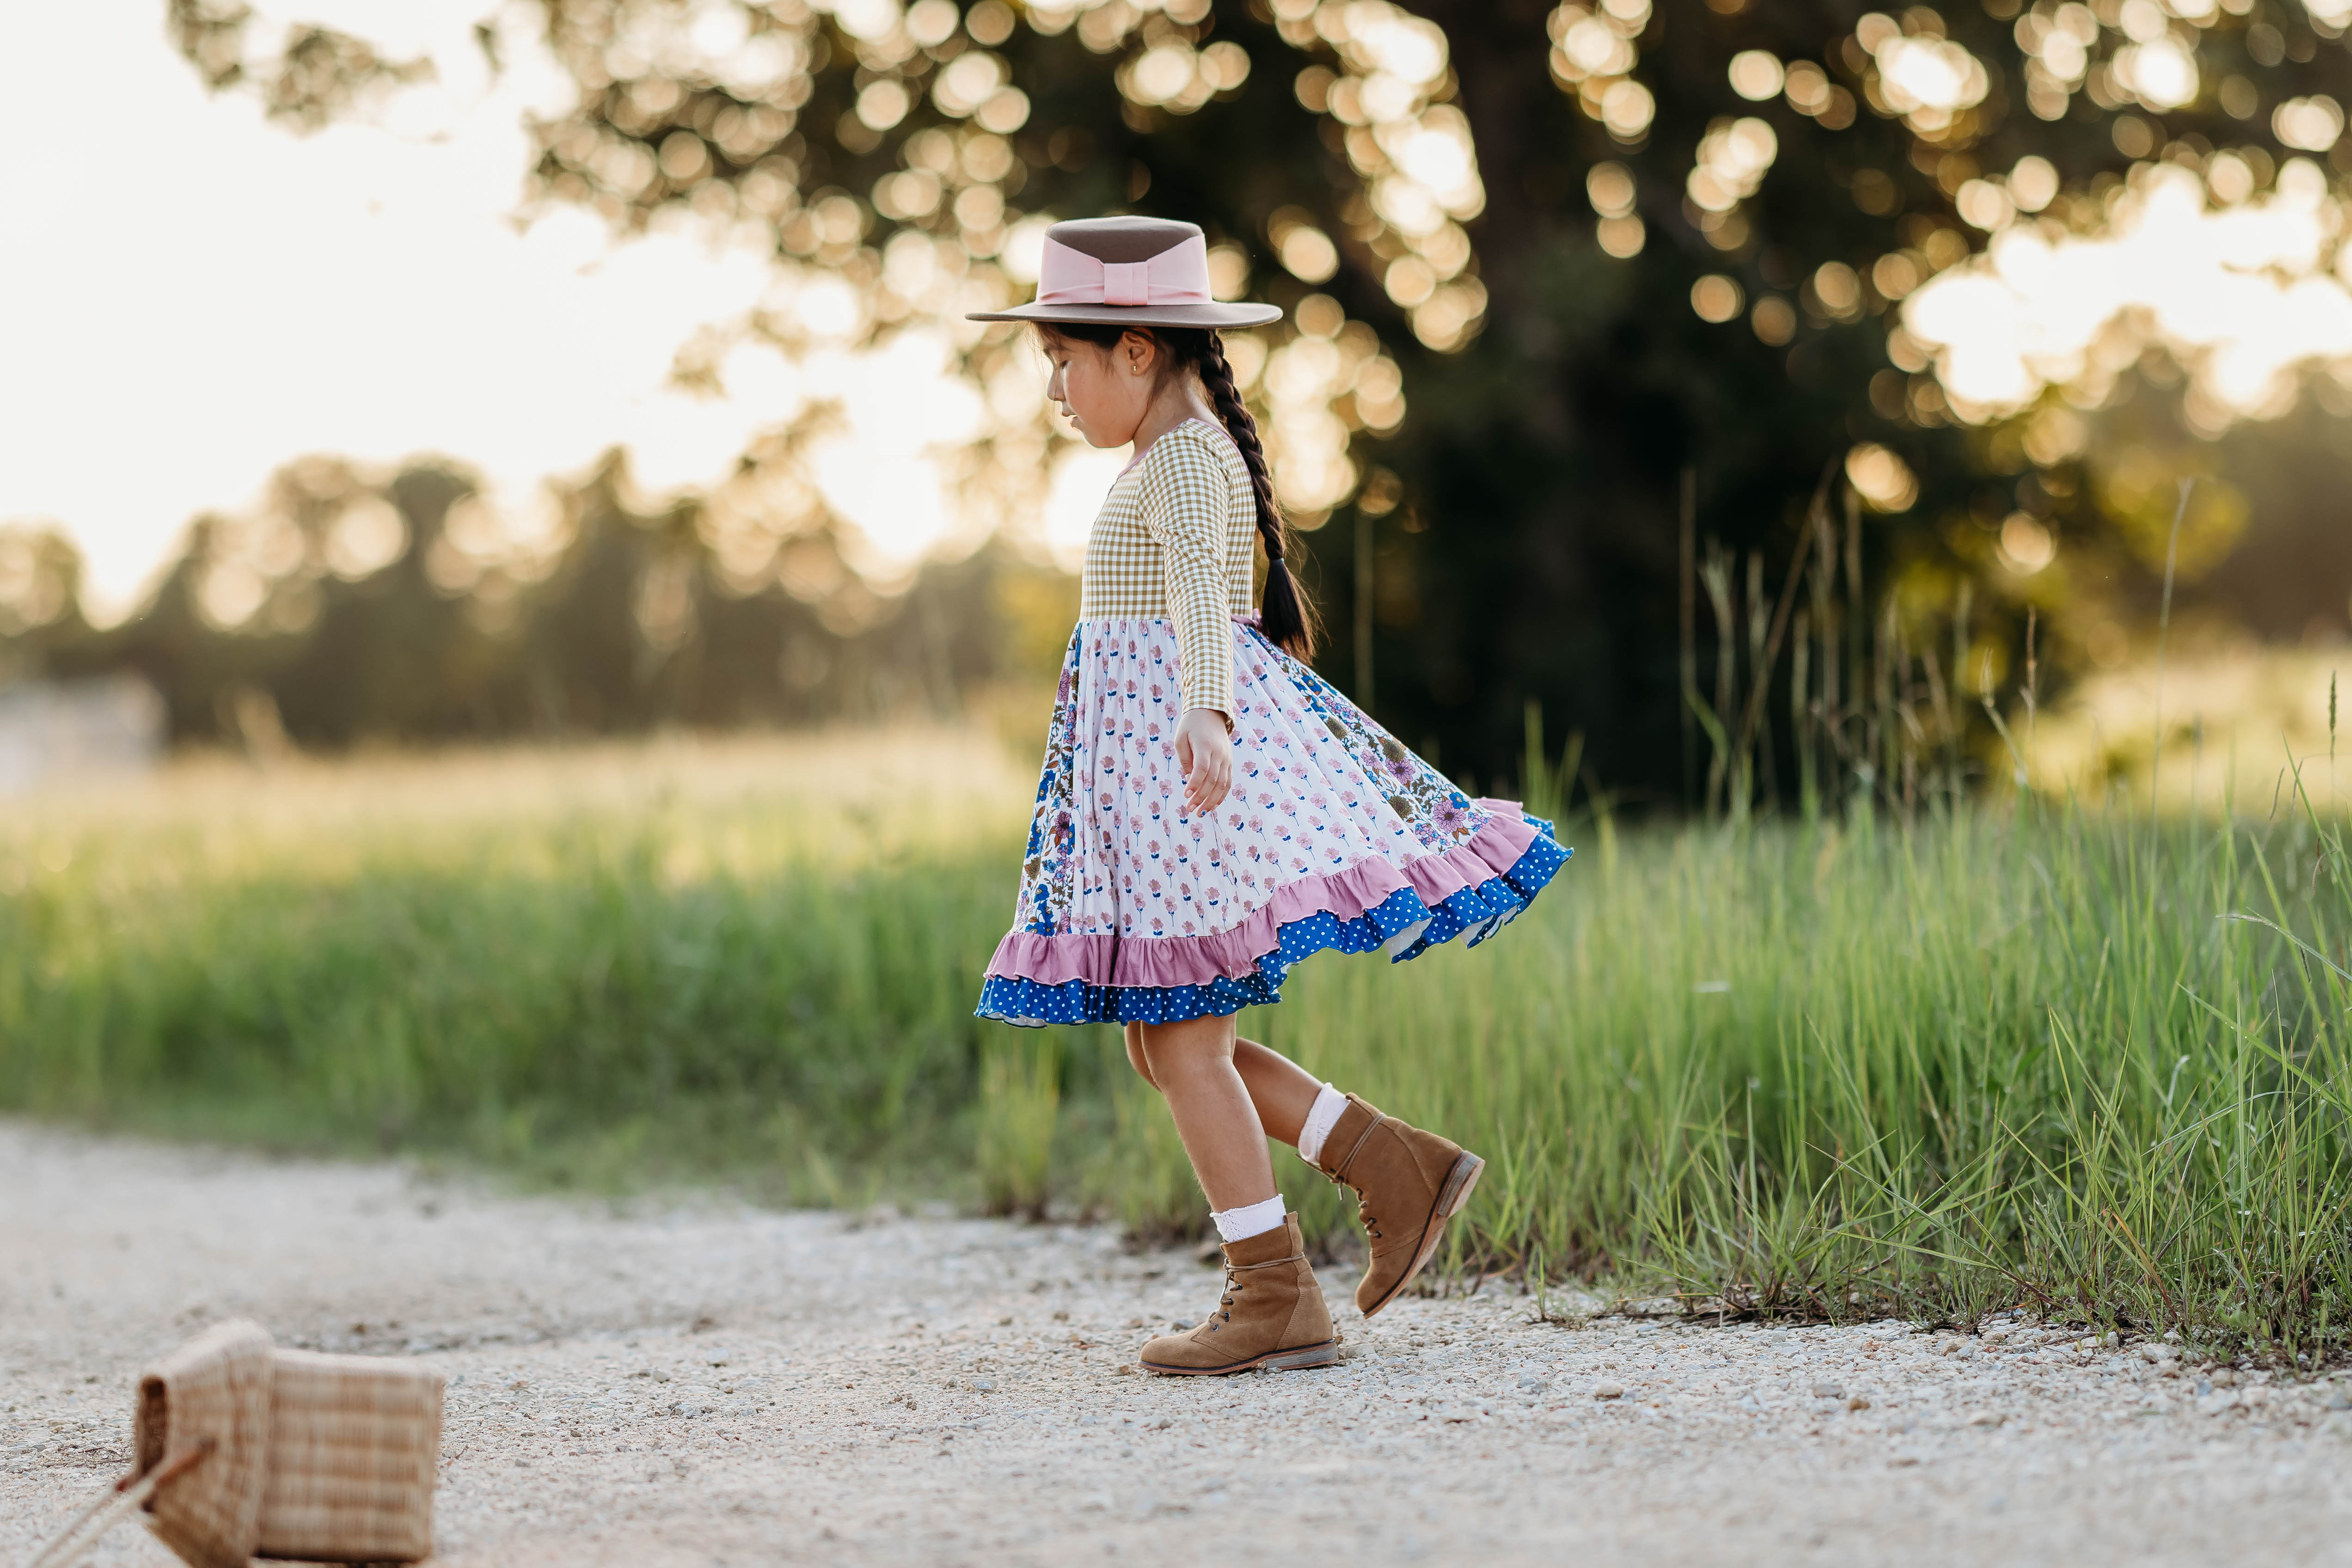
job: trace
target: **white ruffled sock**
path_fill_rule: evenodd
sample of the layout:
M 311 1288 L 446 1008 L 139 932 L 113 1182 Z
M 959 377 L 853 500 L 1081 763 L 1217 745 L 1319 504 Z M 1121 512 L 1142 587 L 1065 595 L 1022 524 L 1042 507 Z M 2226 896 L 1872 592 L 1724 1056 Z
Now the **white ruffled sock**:
M 1346 1099 L 1327 1081 L 1322 1087 L 1306 1119 L 1297 1145 L 1299 1155 L 1311 1164 L 1318 1160 L 1325 1142 L 1348 1106 Z
M 1287 1215 L 1284 1201 L 1278 1194 L 1263 1202 L 1225 1211 L 1213 1211 L 1211 1216 L 1223 1241 L 1231 1244 L 1282 1227 Z

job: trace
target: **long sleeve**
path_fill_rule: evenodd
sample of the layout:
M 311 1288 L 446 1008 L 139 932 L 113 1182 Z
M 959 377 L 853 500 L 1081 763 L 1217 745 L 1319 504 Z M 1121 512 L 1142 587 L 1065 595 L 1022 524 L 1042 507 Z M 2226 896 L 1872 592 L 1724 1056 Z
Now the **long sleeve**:
M 1234 710 L 1234 641 L 1229 601 L 1233 567 L 1227 510 L 1230 483 L 1221 460 L 1192 430 L 1181 426 L 1158 439 L 1147 454 L 1141 477 L 1142 526 L 1160 546 L 1164 590 L 1178 644 L 1184 707 L 1216 710 L 1232 724 Z

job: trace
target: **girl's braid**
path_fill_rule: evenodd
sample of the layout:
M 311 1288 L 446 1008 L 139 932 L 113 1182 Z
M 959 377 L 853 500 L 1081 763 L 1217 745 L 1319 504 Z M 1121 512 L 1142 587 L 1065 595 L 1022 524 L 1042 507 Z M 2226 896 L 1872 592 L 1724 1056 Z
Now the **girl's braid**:
M 1255 423 L 1241 398 L 1216 331 L 1203 331 L 1198 364 L 1202 382 L 1232 441 L 1244 458 L 1254 489 L 1258 530 L 1270 563 L 1262 603 L 1261 628 L 1268 639 L 1302 658 L 1312 658 L 1317 634 L 1313 615 L 1286 565 L 1284 524 Z
M 1284 560 L 1282 520 L 1272 489 L 1269 473 L 1255 422 L 1240 396 L 1218 335 L 1211 332 L 1202 363 L 1202 379 L 1229 435 L 1244 459 L 1255 494 L 1258 525 L 1270 561 Z

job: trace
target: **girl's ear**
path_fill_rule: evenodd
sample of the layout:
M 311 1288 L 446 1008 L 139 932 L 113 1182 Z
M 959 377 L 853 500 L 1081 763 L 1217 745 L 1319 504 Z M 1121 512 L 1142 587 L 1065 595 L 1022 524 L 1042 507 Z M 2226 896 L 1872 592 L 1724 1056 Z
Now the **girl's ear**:
M 1130 375 L 1149 374 L 1154 367 L 1159 349 L 1158 341 L 1149 333 L 1129 329 L 1121 337 L 1119 347 Z

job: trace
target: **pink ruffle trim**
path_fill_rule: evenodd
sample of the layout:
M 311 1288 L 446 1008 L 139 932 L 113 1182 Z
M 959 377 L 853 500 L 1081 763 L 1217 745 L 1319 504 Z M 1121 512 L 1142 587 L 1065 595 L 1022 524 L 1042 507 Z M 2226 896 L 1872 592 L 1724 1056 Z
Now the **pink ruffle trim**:
M 1369 858 L 1339 872 L 1310 876 L 1277 888 L 1273 900 L 1233 929 L 1210 935 L 1115 939 L 1111 935 L 1010 933 L 1002 940 L 986 971 L 988 976 L 1026 979 L 1052 986 L 1080 979 L 1091 984 L 1160 988 L 1203 984 L 1220 977 L 1239 978 L 1256 973 L 1260 958 L 1277 949 L 1279 927 L 1322 913 L 1353 921 L 1408 886 L 1431 908 L 1453 894 L 1505 874 L 1517 862 L 1538 835 L 1516 802 L 1481 799 L 1475 803 L 1492 816 L 1466 845 L 1413 858 L 1401 869 L 1383 858 Z

